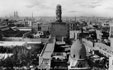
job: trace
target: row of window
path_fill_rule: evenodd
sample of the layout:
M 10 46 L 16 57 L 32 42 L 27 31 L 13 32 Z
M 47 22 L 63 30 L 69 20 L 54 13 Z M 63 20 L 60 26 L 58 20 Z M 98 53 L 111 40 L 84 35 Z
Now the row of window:
M 99 48 L 108 53 L 113 55 L 113 51 L 107 49 L 109 48 L 106 46 L 108 48 L 102 48 L 102 46 L 101 45 L 97 45 Z

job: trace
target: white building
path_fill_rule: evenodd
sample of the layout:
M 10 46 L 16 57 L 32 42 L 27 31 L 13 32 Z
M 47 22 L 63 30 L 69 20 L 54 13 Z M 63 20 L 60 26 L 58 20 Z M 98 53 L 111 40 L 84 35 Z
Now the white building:
M 86 49 L 84 45 L 82 44 L 81 40 L 77 39 L 73 44 L 71 47 L 71 53 L 70 51 L 69 61 L 70 65 L 68 66 L 68 70 L 90 70 L 90 68 L 86 60 Z

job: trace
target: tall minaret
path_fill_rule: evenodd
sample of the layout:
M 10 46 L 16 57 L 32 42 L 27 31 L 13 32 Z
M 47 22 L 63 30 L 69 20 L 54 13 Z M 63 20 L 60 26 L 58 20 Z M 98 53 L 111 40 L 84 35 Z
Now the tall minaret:
M 55 37 L 57 41 L 65 41 L 63 40 L 67 41 L 65 40 L 69 41 L 66 39 L 68 39 L 69 35 L 69 28 L 67 23 L 66 25 L 66 23 L 62 21 L 62 10 L 61 5 L 58 4 L 56 8 L 56 21 L 51 23 L 50 31 L 51 37 Z
M 58 4 L 56 8 L 56 21 L 58 22 L 62 22 L 62 8 L 60 4 Z

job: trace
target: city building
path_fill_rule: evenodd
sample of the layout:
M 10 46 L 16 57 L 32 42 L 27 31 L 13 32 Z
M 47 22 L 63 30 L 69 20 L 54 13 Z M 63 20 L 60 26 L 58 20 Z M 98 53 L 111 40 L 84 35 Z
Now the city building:
M 69 31 L 68 24 L 67 24 L 64 22 L 62 22 L 62 16 L 61 5 L 57 5 L 56 16 L 56 22 L 51 23 L 51 25 L 50 32 L 52 37 L 56 37 L 56 40 L 60 41 L 64 41 L 63 40 L 68 38 L 69 36 Z

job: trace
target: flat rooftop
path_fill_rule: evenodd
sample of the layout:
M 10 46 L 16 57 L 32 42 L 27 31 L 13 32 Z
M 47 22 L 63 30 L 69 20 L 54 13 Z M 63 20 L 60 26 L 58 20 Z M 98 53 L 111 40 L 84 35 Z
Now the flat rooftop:
M 0 41 L 0 46 L 8 47 L 12 46 L 10 47 L 15 46 L 22 46 L 26 44 L 26 42 L 17 41 L 19 42 L 15 41 L 17 42 L 13 41 Z
M 33 29 L 30 27 L 17 27 L 17 29 L 19 29 L 21 31 L 31 31 Z
M 22 41 L 0 41 L 0 46 L 7 47 L 12 47 L 19 46 L 23 46 L 27 44 L 41 44 L 41 41 L 33 41 L 35 42 L 31 41 L 26 41 L 28 42 Z
M 48 38 L 39 38 L 37 39 L 33 38 L 29 38 L 17 37 L 3 37 L 4 40 L 9 41 L 19 41 L 32 42 L 47 42 L 48 40 Z
M 44 50 L 42 52 L 42 57 L 48 59 L 50 59 L 52 54 L 53 54 L 54 49 L 55 45 L 55 42 L 53 38 L 52 40 L 53 41 L 46 44 L 48 45 L 46 45 Z

